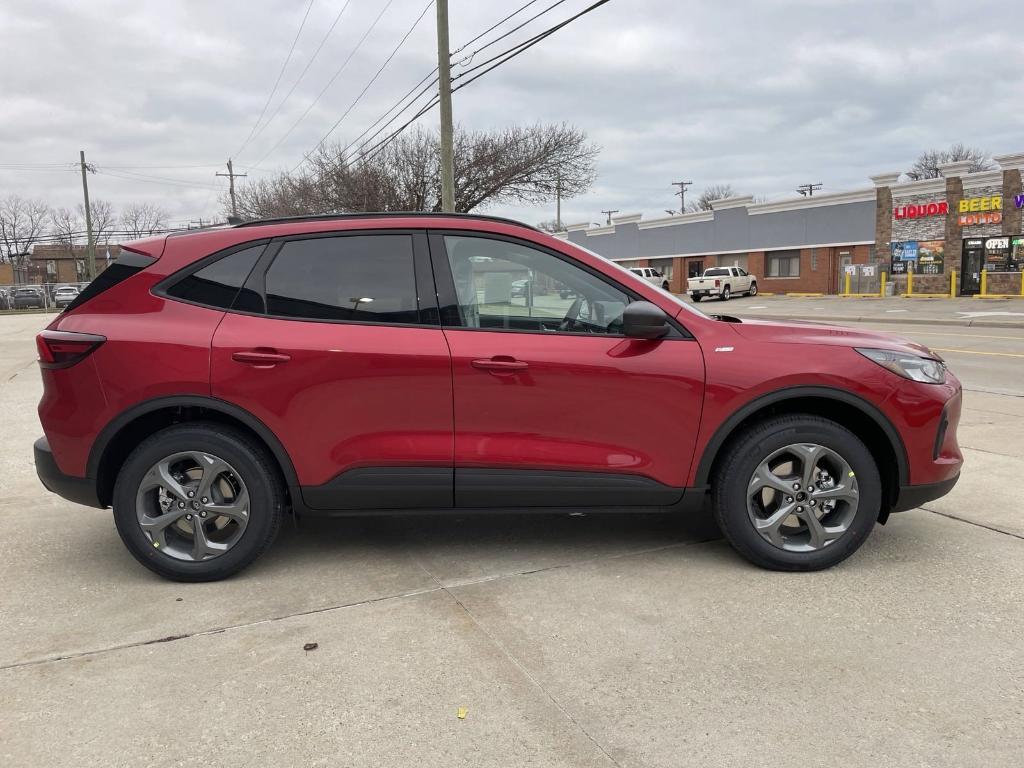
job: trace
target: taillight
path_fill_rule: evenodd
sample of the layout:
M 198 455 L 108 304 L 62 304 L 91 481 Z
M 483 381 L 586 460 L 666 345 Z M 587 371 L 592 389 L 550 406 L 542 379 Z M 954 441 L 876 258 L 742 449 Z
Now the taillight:
M 716 279 L 714 283 L 715 287 L 718 288 L 720 287 L 721 283 L 721 281 L 717 279 Z
M 91 353 L 107 340 L 104 336 L 94 334 L 53 330 L 44 330 L 38 334 L 36 338 L 40 367 L 52 369 L 69 367 L 79 362 Z

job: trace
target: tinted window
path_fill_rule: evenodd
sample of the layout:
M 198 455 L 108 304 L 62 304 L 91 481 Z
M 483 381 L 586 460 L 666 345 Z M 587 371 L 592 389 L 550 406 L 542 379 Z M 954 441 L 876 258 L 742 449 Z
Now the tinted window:
M 212 307 L 227 309 L 231 308 L 240 290 L 263 250 L 264 245 L 260 244 L 227 255 L 195 272 L 174 284 L 166 291 L 170 296 Z
M 288 242 L 283 246 L 266 275 L 267 312 L 272 315 L 323 320 L 361 321 L 414 324 L 419 322 L 412 239 L 411 235 L 365 235 L 308 239 Z
M 610 334 L 621 334 L 622 311 L 630 300 L 627 294 L 568 261 L 519 243 L 478 237 L 445 236 L 444 240 L 458 300 L 457 320 L 450 322 L 464 327 L 507 330 Z
M 710 268 L 704 272 L 704 277 L 713 277 L 730 276 L 730 271 L 726 268 Z
M 127 250 L 123 250 L 119 257 L 108 267 L 101 272 L 82 290 L 74 301 L 70 303 L 64 311 L 68 313 L 137 273 L 153 263 L 153 258 Z

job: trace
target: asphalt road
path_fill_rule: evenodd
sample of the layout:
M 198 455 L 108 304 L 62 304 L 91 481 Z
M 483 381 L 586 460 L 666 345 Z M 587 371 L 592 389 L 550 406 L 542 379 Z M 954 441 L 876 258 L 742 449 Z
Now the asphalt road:
M 271 552 L 241 576 L 219 584 L 181 585 L 161 580 L 138 566 L 121 546 L 108 512 L 77 507 L 45 492 L 34 477 L 30 445 L 40 430 L 34 410 L 41 389 L 31 340 L 43 317 L 0 317 L 0 763 L 4 766 L 512 766 L 1020 766 L 1024 748 L 1024 530 L 1017 483 L 1024 472 L 1024 330 L 885 325 L 942 351 L 967 387 L 960 437 L 968 460 L 962 481 L 951 495 L 922 509 L 894 515 L 850 561 L 822 574 L 775 574 L 750 567 L 699 523 L 630 516 L 387 519 L 308 522 L 287 529 Z

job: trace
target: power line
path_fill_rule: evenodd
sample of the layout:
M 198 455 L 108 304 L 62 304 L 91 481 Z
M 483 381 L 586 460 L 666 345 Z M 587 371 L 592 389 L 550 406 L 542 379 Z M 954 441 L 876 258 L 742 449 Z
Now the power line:
M 298 40 L 305 25 L 313 4 L 316 0 L 309 0 L 303 17 L 287 55 L 280 69 L 271 91 L 266 100 L 256 121 L 250 130 L 249 134 L 241 146 L 234 154 L 237 156 L 242 152 L 251 140 L 258 126 L 266 113 L 266 111 L 276 93 L 287 66 L 290 62 Z
M 456 50 L 452 52 L 453 56 L 492 31 L 530 6 L 534 4 L 540 0 L 531 0 L 507 16 L 465 43 Z
M 434 0 L 429 0 L 419 15 L 402 38 L 362 90 L 356 97 L 345 111 L 309 152 L 304 159 L 317 150 L 337 128 L 350 113 L 392 60 L 405 43 L 429 9 L 434 5 Z M 293 170 L 293 171 L 301 165 L 301 161 Z
M 305 118 L 339 76 L 370 34 L 395 0 L 388 0 L 385 4 L 372 23 L 335 73 L 302 114 L 285 133 L 254 165 L 259 166 L 289 137 L 294 130 Z
M 477 49 L 473 51 L 461 61 L 458 64 L 468 63 L 479 53 L 513 34 L 529 24 L 533 21 L 549 12 L 567 0 L 557 0 L 557 1 L 533 16 Z M 459 49 L 461 51 L 466 45 Z
M 288 91 L 265 122 L 259 128 L 252 137 L 250 141 L 259 137 L 274 120 L 301 82 L 317 58 L 322 48 L 330 37 L 345 11 L 349 7 L 351 0 L 347 0 L 337 14 L 303 69 Z M 236 155 L 242 154 L 240 150 Z

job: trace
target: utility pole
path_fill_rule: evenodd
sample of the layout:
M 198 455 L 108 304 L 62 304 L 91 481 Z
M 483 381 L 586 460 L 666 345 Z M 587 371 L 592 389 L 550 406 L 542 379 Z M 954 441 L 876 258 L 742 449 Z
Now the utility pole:
M 215 175 L 219 177 L 229 177 L 229 192 L 231 203 L 233 217 L 238 217 L 234 181 L 236 177 L 240 178 L 248 176 L 246 174 L 236 174 L 233 172 L 232 159 L 227 160 L 227 173 L 216 173 Z
M 694 183 L 691 181 L 680 181 L 678 182 L 672 182 L 672 186 L 678 186 L 679 190 L 676 194 L 680 195 L 680 214 L 685 214 L 685 193 L 687 188 Z
M 562 231 L 561 218 L 561 178 L 560 173 L 556 176 L 556 231 Z
M 438 65 L 439 80 L 440 128 L 442 212 L 455 212 L 454 193 L 453 122 L 452 113 L 450 59 L 448 20 L 448 0 L 436 0 Z
M 80 163 L 84 197 L 84 207 L 87 235 L 86 257 L 87 270 L 87 274 L 90 281 L 96 276 L 95 253 L 95 246 L 93 235 L 87 176 L 87 172 L 94 172 L 94 169 L 87 165 L 84 151 L 80 151 Z
M 814 192 L 815 191 L 821 189 L 823 185 L 820 183 L 810 183 L 801 185 L 795 190 L 803 196 L 812 197 Z
M 618 209 L 614 209 L 610 210 L 601 210 L 601 213 L 605 213 L 607 217 L 606 221 L 606 225 L 610 226 L 612 223 L 612 214 L 620 212 Z

